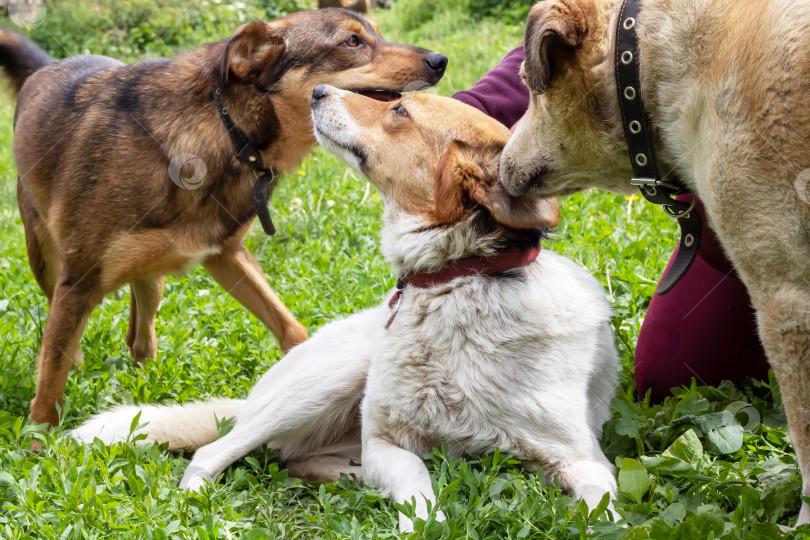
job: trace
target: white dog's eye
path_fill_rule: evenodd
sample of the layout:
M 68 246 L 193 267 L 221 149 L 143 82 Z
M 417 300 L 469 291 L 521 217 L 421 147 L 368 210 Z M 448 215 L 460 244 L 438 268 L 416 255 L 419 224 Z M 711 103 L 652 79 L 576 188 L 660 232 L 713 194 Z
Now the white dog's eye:
M 401 104 L 397 104 L 392 110 L 392 113 L 397 116 L 408 117 L 409 115 L 408 113 Z

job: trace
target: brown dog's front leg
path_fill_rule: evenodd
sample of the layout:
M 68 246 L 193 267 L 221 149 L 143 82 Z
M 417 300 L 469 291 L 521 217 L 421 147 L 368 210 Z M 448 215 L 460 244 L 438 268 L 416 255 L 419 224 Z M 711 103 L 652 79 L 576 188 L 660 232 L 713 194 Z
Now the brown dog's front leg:
M 157 341 L 155 329 L 155 316 L 164 291 L 165 277 L 161 276 L 156 278 L 149 278 L 130 282 L 131 296 L 131 307 L 127 342 L 135 362 L 142 363 L 148 358 L 156 359 L 157 350 Z
M 220 255 L 207 259 L 203 264 L 220 285 L 264 323 L 274 334 L 285 352 L 294 346 L 306 340 L 308 336 L 306 330 L 289 311 L 270 287 L 260 267 L 243 245 L 224 250 Z
M 56 404 L 62 404 L 66 381 L 73 357 L 78 349 L 81 335 L 91 311 L 101 298 L 95 291 L 66 284 L 60 278 L 60 283 L 56 286 L 43 336 L 43 342 L 38 363 L 36 394 L 31 403 L 31 419 L 33 423 L 45 423 L 56 426 L 59 422 Z

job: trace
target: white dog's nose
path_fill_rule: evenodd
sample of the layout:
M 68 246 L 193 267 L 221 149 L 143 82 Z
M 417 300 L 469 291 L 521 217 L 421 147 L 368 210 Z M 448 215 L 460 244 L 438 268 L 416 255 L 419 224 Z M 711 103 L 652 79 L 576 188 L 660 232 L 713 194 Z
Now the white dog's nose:
M 326 97 L 328 94 L 328 89 L 327 85 L 322 85 L 315 86 L 312 96 L 312 104 L 315 105 L 319 101 Z

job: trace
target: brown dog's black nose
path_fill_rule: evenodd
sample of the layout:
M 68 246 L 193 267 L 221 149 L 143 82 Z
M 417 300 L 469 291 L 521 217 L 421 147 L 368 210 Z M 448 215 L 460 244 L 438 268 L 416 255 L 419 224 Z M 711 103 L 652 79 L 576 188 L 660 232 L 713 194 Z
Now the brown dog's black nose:
M 443 75 L 448 62 L 448 58 L 444 55 L 440 53 L 434 52 L 426 57 L 424 61 L 425 65 L 439 77 Z
M 315 87 L 312 96 L 312 102 L 313 104 L 327 96 L 327 85 L 319 85 Z

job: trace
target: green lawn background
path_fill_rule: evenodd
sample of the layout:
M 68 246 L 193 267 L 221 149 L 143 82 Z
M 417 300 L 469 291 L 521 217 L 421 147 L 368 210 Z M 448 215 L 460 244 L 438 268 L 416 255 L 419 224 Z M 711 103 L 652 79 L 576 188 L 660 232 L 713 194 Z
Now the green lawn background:
M 774 524 L 795 521 L 801 488 L 776 386 L 772 382 L 685 388 L 662 405 L 639 404 L 632 379 L 633 348 L 647 304 L 677 238 L 675 222 L 635 198 L 590 191 L 563 200 L 562 223 L 548 246 L 581 264 L 602 281 L 614 310 L 615 339 L 624 366 L 613 418 L 606 426 L 603 445 L 619 471 L 621 526 L 600 520 L 540 477 L 523 472 L 510 457 L 497 454 L 461 460 L 447 458 L 440 449 L 427 459 L 448 522 L 417 523 L 415 538 L 742 538 L 774 538 L 780 534 Z M 324 486 L 289 477 L 267 451 L 258 451 L 227 470 L 221 483 L 206 494 L 189 496 L 176 488 L 188 458 L 124 445 L 79 445 L 64 437 L 61 428 L 42 436 L 27 426 L 28 402 L 34 394 L 35 364 L 48 307 L 27 265 L 22 224 L 16 204 L 16 175 L 11 150 L 14 97 L 3 94 L 0 111 L 0 538 L 395 538 L 397 507 L 349 478 Z M 76 425 L 90 414 L 118 403 L 179 402 L 216 396 L 240 397 L 282 355 L 266 329 L 200 269 L 168 278 L 158 317 L 159 358 L 136 369 L 125 344 L 129 301 L 127 288 L 109 296 L 93 313 L 82 340 L 86 366 L 70 373 L 63 413 L 65 429 Z M 278 233 L 270 239 L 256 225 L 246 241 L 281 298 L 312 332 L 329 321 L 376 304 L 396 280 L 377 248 L 382 206 L 377 193 L 330 154 L 319 149 L 277 188 L 271 207 Z M 42 26 L 27 33 L 57 57 L 81 53 L 104 53 L 126 60 L 167 55 L 227 35 L 244 20 L 280 14 L 311 2 L 119 1 L 53 3 Z M 445 53 L 451 59 L 446 75 L 434 92 L 445 96 L 470 86 L 521 40 L 527 3 L 502 4 L 485 0 L 397 0 L 393 9 L 372 13 L 387 40 L 413 43 Z M 32 438 L 45 438 L 44 453 L 30 451 Z M 744 408 L 760 422 L 734 412 Z

